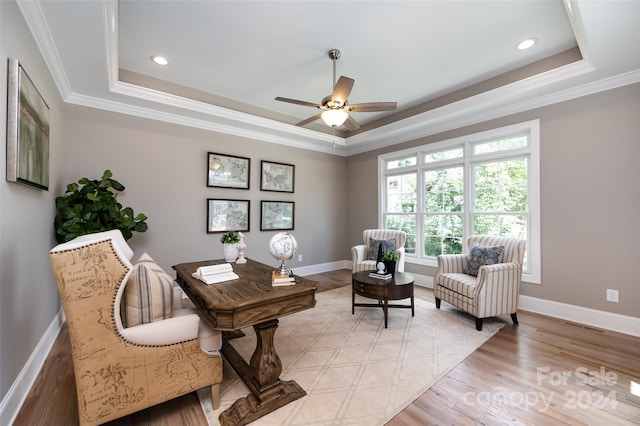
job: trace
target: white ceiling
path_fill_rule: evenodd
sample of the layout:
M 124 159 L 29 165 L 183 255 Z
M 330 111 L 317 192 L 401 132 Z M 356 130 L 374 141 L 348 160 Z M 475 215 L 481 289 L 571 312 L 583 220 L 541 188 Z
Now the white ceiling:
M 605 0 L 563 0 L 375 1 L 269 1 L 17 0 L 65 101 L 290 145 L 347 155 L 582 95 L 640 81 L 640 1 Z M 277 95 L 317 103 L 332 91 L 332 64 L 326 53 L 333 47 L 342 51 L 336 73 L 356 79 L 349 103 L 398 101 L 398 110 L 390 113 L 352 113 L 363 128 L 359 133 L 340 132 L 334 137 L 321 122 L 302 128 L 292 125 L 317 113 L 317 109 L 275 101 Z M 555 69 L 540 68 L 540 61 L 578 46 L 583 58 Z M 526 37 L 535 37 L 539 43 L 525 52 L 514 47 Z M 156 66 L 149 58 L 157 54 L 165 55 L 171 63 L 165 67 Z M 445 103 L 439 101 L 452 92 L 476 88 Z M 505 78 L 518 72 L 535 68 L 514 82 Z

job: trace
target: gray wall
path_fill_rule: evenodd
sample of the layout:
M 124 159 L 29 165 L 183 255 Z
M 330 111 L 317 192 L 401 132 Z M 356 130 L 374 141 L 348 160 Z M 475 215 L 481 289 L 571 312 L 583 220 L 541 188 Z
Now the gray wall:
M 346 259 L 346 213 L 345 158 L 337 156 L 278 145 L 78 106 L 66 106 L 64 116 L 65 161 L 68 166 L 61 174 L 60 193 L 69 182 L 85 177 L 98 179 L 106 168 L 127 188 L 117 197 L 121 203 L 147 215 L 149 228 L 148 232 L 135 234 L 129 243 L 136 253 L 134 260 L 146 251 L 172 276 L 171 266 L 181 262 L 222 258 L 220 234 L 206 234 L 207 198 L 250 200 L 250 232 L 245 232 L 246 256 L 265 263 L 278 265 L 268 252 L 268 242 L 277 231 L 260 231 L 260 200 L 295 201 L 295 227 L 293 234 L 298 242 L 298 253 L 303 256 L 303 262 L 291 261 L 290 267 L 320 264 Z M 207 151 L 250 158 L 250 190 L 212 188 L 206 186 Z M 260 191 L 260 160 L 295 164 L 295 190 L 294 194 Z
M 52 184 L 49 192 L 6 181 L 6 155 L 7 69 L 8 57 L 17 58 L 50 108 L 50 183 L 56 183 L 62 161 L 60 136 L 62 101 L 19 11 L 14 2 L 0 1 L 0 134 L 1 146 L 0 151 L 0 400 L 4 397 L 42 337 L 60 307 L 57 290 L 52 280 L 47 253 L 54 244 L 53 224 L 55 191 Z
M 475 125 L 405 143 L 394 147 L 350 157 L 347 161 L 348 207 L 348 239 L 350 244 L 361 244 L 362 229 L 377 227 L 377 158 L 379 154 L 443 140 L 538 118 L 541 124 L 541 213 L 542 285 L 523 283 L 521 294 L 640 318 L 640 274 L 636 266 L 640 258 L 640 146 L 640 85 L 636 84 Z M 436 269 L 408 263 L 405 270 L 433 277 Z M 606 288 L 619 289 L 620 303 L 605 302 Z

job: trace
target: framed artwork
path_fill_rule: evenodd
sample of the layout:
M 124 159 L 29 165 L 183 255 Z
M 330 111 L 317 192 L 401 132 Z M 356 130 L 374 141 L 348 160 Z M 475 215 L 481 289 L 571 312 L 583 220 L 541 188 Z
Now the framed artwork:
M 295 202 L 275 201 L 261 201 L 261 208 L 260 227 L 261 231 L 278 230 L 293 230 L 294 226 Z
M 261 190 L 263 191 L 286 192 L 293 193 L 294 189 L 295 165 L 280 163 L 266 161 L 262 160 L 261 163 Z
M 207 199 L 207 233 L 220 233 L 227 232 L 232 230 L 245 232 L 249 232 L 250 208 L 250 200 L 214 199 Z
M 249 189 L 250 171 L 250 159 L 248 158 L 208 152 L 207 175 L 207 187 L 218 187 L 242 189 Z
M 7 109 L 7 181 L 25 184 L 48 191 L 49 181 L 49 108 L 44 100 L 18 61 L 9 57 Z

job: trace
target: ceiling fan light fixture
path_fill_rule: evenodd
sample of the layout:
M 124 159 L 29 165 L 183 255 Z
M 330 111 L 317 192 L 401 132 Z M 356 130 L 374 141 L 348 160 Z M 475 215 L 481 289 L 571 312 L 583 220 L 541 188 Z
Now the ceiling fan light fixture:
M 328 126 L 333 127 L 337 127 L 341 125 L 345 122 L 348 117 L 348 113 L 341 109 L 330 109 L 321 113 L 321 118 Z

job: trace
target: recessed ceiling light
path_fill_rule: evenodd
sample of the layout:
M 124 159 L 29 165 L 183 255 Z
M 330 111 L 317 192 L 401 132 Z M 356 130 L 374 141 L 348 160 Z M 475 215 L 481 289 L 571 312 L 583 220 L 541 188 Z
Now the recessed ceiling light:
M 153 62 L 159 65 L 168 65 L 168 61 L 165 57 L 161 56 L 152 56 L 151 59 Z
M 532 38 L 524 40 L 517 45 L 517 49 L 522 50 L 523 50 L 527 49 L 531 47 L 535 44 L 537 40 L 535 38 Z

